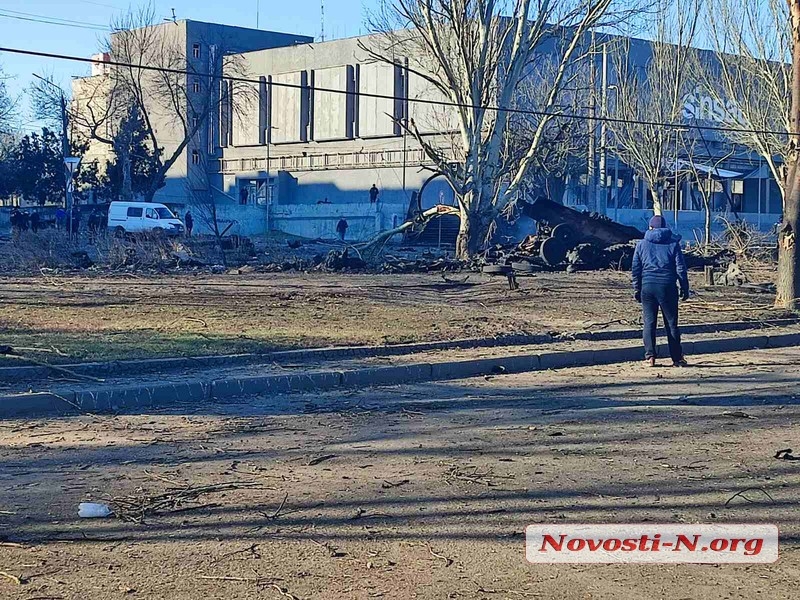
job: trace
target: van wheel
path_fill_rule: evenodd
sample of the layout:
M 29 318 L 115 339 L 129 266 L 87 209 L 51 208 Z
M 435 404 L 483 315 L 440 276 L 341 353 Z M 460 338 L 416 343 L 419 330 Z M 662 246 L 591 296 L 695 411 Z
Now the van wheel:
M 114 230 L 114 236 L 117 238 L 122 238 L 126 235 L 124 234 L 126 233 L 124 228 L 120 226 L 117 226 Z

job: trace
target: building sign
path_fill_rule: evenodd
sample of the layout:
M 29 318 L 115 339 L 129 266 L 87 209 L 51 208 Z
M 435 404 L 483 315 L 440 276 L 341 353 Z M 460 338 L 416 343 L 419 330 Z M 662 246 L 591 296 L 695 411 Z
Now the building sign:
M 744 122 L 744 117 L 735 100 L 720 101 L 698 89 L 691 93 L 687 94 L 683 99 L 682 115 L 684 119 L 691 120 L 709 121 L 717 123 L 740 123 Z

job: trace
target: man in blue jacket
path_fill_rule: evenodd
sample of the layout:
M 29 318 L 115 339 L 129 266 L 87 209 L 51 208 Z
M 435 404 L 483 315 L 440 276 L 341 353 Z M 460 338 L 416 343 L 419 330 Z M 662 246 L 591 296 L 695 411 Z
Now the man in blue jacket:
M 674 366 L 687 366 L 682 350 L 678 325 L 678 307 L 679 291 L 677 283 L 680 287 L 680 298 L 685 301 L 689 296 L 689 283 L 685 261 L 680 246 L 680 237 L 667 228 L 666 220 L 661 215 L 654 215 L 649 222 L 649 229 L 642 240 L 637 244 L 633 258 L 632 275 L 635 299 L 642 304 L 643 318 L 643 337 L 646 360 L 650 366 L 656 366 L 656 328 L 659 307 L 662 314 L 667 334 L 670 355 Z

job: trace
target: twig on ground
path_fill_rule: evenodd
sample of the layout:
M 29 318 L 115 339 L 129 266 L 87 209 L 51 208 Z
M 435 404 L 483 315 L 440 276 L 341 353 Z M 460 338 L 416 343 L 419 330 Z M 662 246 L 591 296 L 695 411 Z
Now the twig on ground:
M 196 501 L 202 495 L 246 488 L 260 488 L 261 484 L 255 481 L 234 481 L 200 486 L 188 486 L 181 488 L 172 488 L 160 494 L 152 495 L 132 496 L 108 499 L 114 513 L 120 519 L 140 524 L 146 516 L 159 512 L 173 512 L 205 507 L 210 505 L 183 506 L 183 504 Z
M 353 514 L 350 518 L 350 520 L 366 519 L 373 518 L 392 518 L 392 515 L 384 513 L 367 513 L 363 508 L 358 508 Z
M 316 457 L 310 460 L 306 464 L 306 466 L 314 466 L 328 460 L 335 458 L 338 455 L 332 454 L 328 454 L 330 455 L 325 455 Z
M 410 483 L 410 480 L 406 479 L 396 482 L 392 482 L 388 480 L 383 480 L 381 487 L 384 489 L 388 489 L 392 488 L 399 487 L 408 483 Z
M 277 591 L 284 597 L 290 600 L 299 600 L 299 598 L 291 593 L 287 590 L 282 588 L 276 583 L 270 583 L 270 587 L 274 588 Z
M 480 472 L 477 466 L 470 467 L 465 469 L 457 465 L 452 465 L 444 477 L 446 483 L 451 484 L 454 480 L 463 481 L 469 483 L 485 485 L 491 487 L 497 485 L 492 479 L 513 479 L 514 475 L 507 475 L 505 476 L 494 474 L 490 468 L 484 472 Z
M 4 577 L 11 581 L 17 585 L 22 585 L 23 581 L 21 578 L 4 571 L 0 571 L 0 577 Z
M 770 501 L 775 502 L 774 498 L 763 488 L 757 487 L 750 487 L 736 493 L 727 500 L 724 506 L 728 507 L 731 502 L 736 498 L 739 497 L 752 504 L 757 503 L 757 502 L 746 497 L 744 494 L 749 491 L 759 491 L 767 497 Z
M 309 538 L 311 542 L 323 548 L 328 552 L 329 556 L 334 558 L 338 558 L 346 556 L 346 553 L 340 551 L 329 542 L 322 543 L 312 538 Z
M 257 553 L 259 546 L 258 544 L 253 544 L 248 547 L 243 549 L 230 552 L 224 554 L 212 560 L 212 563 L 215 564 L 229 557 L 249 552 L 257 557 L 261 556 Z
M 246 582 L 260 584 L 265 584 L 271 583 L 271 579 L 258 577 L 246 577 L 224 576 L 214 576 L 200 575 L 198 579 L 207 580 L 237 582 Z
M 436 553 L 428 542 L 427 547 L 431 555 L 437 558 L 445 561 L 445 567 L 448 567 L 453 564 L 453 560 L 443 555 Z
M 262 513 L 269 519 L 276 519 L 280 514 L 285 505 L 288 498 L 288 491 L 284 497 L 277 510 L 270 514 Z
M 58 356 L 67 357 L 71 356 L 54 347 L 49 348 L 27 347 L 15 347 L 14 349 L 21 352 L 36 352 L 57 354 Z
M 32 358 L 27 356 L 23 356 L 14 354 L 2 354 L 3 357 L 32 363 L 38 366 L 45 367 L 61 373 L 63 373 L 75 378 L 84 379 L 101 383 L 106 380 L 98 378 L 92 376 L 80 374 L 65 368 Z

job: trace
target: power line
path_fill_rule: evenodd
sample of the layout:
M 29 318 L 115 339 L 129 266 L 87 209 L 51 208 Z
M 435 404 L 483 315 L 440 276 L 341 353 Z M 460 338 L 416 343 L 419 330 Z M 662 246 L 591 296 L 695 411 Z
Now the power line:
M 27 13 L 23 13 L 18 11 L 12 11 L 8 9 L 1 9 L 0 18 L 4 18 L 51 25 L 57 25 L 69 27 L 99 31 L 110 31 L 110 27 L 89 23 L 83 23 L 76 21 Z
M 547 112 L 540 110 L 468 104 L 448 101 L 406 97 L 358 91 L 352 92 L 344 90 L 314 86 L 312 89 L 319 92 L 340 94 L 429 105 L 440 106 L 472 110 L 483 110 L 535 116 L 634 125 L 642 125 L 660 127 L 667 129 L 685 129 L 689 127 L 693 129 L 726 133 L 745 133 L 766 135 L 795 136 L 800 134 L 793 132 L 751 129 L 736 127 L 689 124 L 625 119 L 605 116 Z M 109 60 L 102 63 L 105 65 L 205 78 L 213 80 L 222 80 L 261 85 L 261 80 L 234 76 L 229 76 L 147 65 L 135 64 Z M 0 47 L 0 52 L 86 63 L 97 64 L 97 59 L 15 48 Z M 309 88 L 300 84 L 277 82 L 272 81 L 272 86 L 301 90 Z

